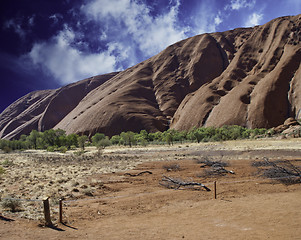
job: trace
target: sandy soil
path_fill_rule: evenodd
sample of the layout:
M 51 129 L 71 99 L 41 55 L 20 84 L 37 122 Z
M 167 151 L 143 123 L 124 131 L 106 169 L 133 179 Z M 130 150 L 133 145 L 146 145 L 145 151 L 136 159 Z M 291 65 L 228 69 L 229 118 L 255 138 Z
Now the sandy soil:
M 11 195 L 19 198 L 40 200 L 45 196 L 51 196 L 52 219 L 57 228 L 49 228 L 38 226 L 43 222 L 42 203 L 22 201 L 22 212 L 12 213 L 0 207 L 2 214 L 0 220 L 0 239 L 167 239 L 300 239 L 301 231 L 299 226 L 301 221 L 300 201 L 301 193 L 300 184 L 285 185 L 275 180 L 264 179 L 261 175 L 261 168 L 253 167 L 252 163 L 267 157 L 272 161 L 289 160 L 297 166 L 301 166 L 301 139 L 281 140 L 268 140 L 231 141 L 220 143 L 186 144 L 171 146 L 161 146 L 142 148 L 109 148 L 100 156 L 91 148 L 84 156 L 74 157 L 71 153 L 63 154 L 51 154 L 39 151 L 0 155 L 0 161 L 13 161 L 6 169 L 6 173 L 0 181 L 2 198 Z M 208 192 L 199 187 L 182 187 L 177 190 L 163 187 L 162 175 L 186 181 L 200 182 L 213 190 L 213 182 L 217 180 L 217 199 L 214 199 L 213 191 Z M 215 161 L 220 160 L 228 164 L 225 168 L 236 173 L 214 176 L 206 174 L 208 167 L 202 168 L 198 160 L 205 158 Z M 58 210 L 57 198 L 65 197 L 64 208 L 64 224 L 57 224 Z M 138 176 L 131 176 L 144 171 L 150 171 Z

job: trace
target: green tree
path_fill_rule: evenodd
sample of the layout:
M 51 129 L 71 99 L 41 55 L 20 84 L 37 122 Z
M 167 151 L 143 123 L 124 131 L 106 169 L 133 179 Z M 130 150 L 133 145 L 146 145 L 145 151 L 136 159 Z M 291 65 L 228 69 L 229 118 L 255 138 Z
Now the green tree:
M 101 133 L 96 133 L 92 138 L 92 144 L 95 146 L 97 146 L 100 141 L 106 138 L 105 134 Z
M 66 132 L 63 130 L 61 129 L 57 129 L 53 131 L 55 131 L 55 145 L 59 147 L 61 146 L 65 146 L 66 144 Z
M 45 131 L 44 130 L 43 136 L 42 136 L 45 143 L 47 147 L 50 146 L 54 146 L 56 141 L 56 134 L 54 129 L 50 129 Z
M 116 145 L 120 143 L 121 137 L 119 135 L 116 135 L 112 136 L 110 140 L 112 144 Z
M 29 141 L 30 146 L 34 148 L 35 149 L 37 149 L 37 140 L 40 135 L 38 131 L 36 130 L 32 130 L 28 137 L 27 138 L 28 143 Z
M 108 137 L 104 137 L 106 138 L 99 140 L 101 141 L 98 141 L 96 146 L 98 150 L 99 151 L 100 151 L 107 147 L 112 145 L 112 144 Z
M 134 143 L 135 145 L 135 133 L 131 131 L 127 131 L 129 132 L 123 132 L 120 134 L 121 138 L 123 141 L 125 145 L 129 145 L 131 148 Z
M 78 135 L 76 134 L 69 134 L 71 135 L 67 135 L 66 138 L 66 146 L 69 150 L 71 147 L 72 146 L 78 146 Z
M 84 150 L 85 148 L 85 144 L 88 138 L 86 135 L 81 135 L 83 136 L 78 137 L 78 141 L 79 147 L 83 148 L 81 149 Z

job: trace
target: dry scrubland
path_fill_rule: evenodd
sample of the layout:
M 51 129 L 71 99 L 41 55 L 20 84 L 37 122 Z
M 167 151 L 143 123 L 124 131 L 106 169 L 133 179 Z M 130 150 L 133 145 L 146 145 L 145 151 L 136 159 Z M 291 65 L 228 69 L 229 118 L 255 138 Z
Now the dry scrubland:
M 40 151 L 27 151 L 20 153 L 0 154 L 0 162 L 5 171 L 0 180 L 1 198 L 9 196 L 24 199 L 40 200 L 50 195 L 51 203 L 52 219 L 56 224 L 58 215 L 58 199 L 64 196 L 64 220 L 67 225 L 57 224 L 57 230 L 37 226 L 43 222 L 42 203 L 38 201 L 22 201 L 18 212 L 12 213 L 0 205 L 3 216 L 0 221 L 0 239 L 136 239 L 217 239 L 300 239 L 301 234 L 300 225 L 301 220 L 300 201 L 301 193 L 300 184 L 287 185 L 275 180 L 269 180 L 261 176 L 266 166 L 252 166 L 253 161 L 260 162 L 266 156 L 270 161 L 289 160 L 295 165 L 301 167 L 301 139 L 289 139 L 284 140 L 266 139 L 260 140 L 229 141 L 225 142 L 139 147 L 128 148 L 122 147 L 109 147 L 100 154 L 93 148 L 87 148 L 85 154 L 78 156 L 71 152 L 63 154 Z M 162 181 L 163 175 L 179 180 L 201 182 L 213 190 L 213 182 L 217 180 L 217 200 L 213 200 L 213 192 L 208 192 L 199 187 L 182 187 L 177 190 L 165 188 L 166 182 Z M 225 162 L 227 170 L 236 172 L 235 174 L 225 173 L 210 175 L 211 168 L 200 162 L 205 160 Z M 148 172 L 137 176 L 144 171 Z

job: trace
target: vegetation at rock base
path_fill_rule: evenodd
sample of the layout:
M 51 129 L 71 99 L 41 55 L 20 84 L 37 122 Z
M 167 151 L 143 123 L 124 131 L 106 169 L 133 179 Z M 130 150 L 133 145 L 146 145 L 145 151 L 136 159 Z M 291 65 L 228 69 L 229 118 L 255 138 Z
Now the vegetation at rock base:
M 199 142 L 220 141 L 253 138 L 257 136 L 267 136 L 271 135 L 271 131 L 266 129 L 249 129 L 239 126 L 234 125 L 232 126 L 224 126 L 220 128 L 208 127 L 194 128 L 189 131 L 179 131 L 172 129 L 162 132 L 149 133 L 145 130 L 141 130 L 138 134 L 131 131 L 123 132 L 119 135 L 115 135 L 110 138 L 102 133 L 97 133 L 89 139 L 89 137 L 85 135 L 81 135 L 73 134 L 67 135 L 65 131 L 60 129 L 52 129 L 42 132 L 35 131 L 33 129 L 29 135 L 21 135 L 20 140 L 8 140 L 0 139 L 0 148 L 3 152 L 8 153 L 14 150 L 37 149 L 46 149 L 51 152 L 57 151 L 63 153 L 69 150 L 79 147 L 84 151 L 86 146 L 92 145 L 96 146 L 99 150 L 111 145 L 122 145 L 129 146 L 138 145 L 145 146 L 149 144 L 166 144 L 171 145 L 175 143 L 192 142 Z

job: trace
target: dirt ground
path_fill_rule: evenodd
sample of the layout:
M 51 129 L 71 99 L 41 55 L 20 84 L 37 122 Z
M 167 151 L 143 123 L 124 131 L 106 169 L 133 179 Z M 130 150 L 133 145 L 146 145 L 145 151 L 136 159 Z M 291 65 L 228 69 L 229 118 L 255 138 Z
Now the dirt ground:
M 37 200 L 37 202 L 22 202 L 22 209 L 13 214 L 2 207 L 0 221 L 0 239 L 205 239 L 301 239 L 301 214 L 300 205 L 301 191 L 300 184 L 284 184 L 277 180 L 265 179 L 262 174 L 266 166 L 254 166 L 253 162 L 262 162 L 265 157 L 274 162 L 287 159 L 296 166 L 301 167 L 301 139 L 282 140 L 266 139 L 264 140 L 253 140 L 195 144 L 182 144 L 171 146 L 166 146 L 123 148 L 109 147 L 100 156 L 92 148 L 83 156 L 75 159 L 71 153 L 56 155 L 52 155 L 41 151 L 9 154 L 0 154 L 0 161 L 13 162 L 5 168 L 6 172 L 0 181 L 2 199 L 10 195 L 20 198 Z M 40 200 L 47 195 L 50 196 L 53 228 L 43 227 L 43 215 Z M 163 181 L 164 176 L 175 180 L 202 183 L 212 191 L 207 191 L 199 186 L 183 186 L 178 189 L 169 189 L 170 183 Z M 212 174 L 212 168 L 201 163 L 203 160 L 220 161 L 226 164 L 225 169 L 235 173 Z M 63 218 L 64 224 L 58 223 L 58 197 L 64 197 L 63 210 Z M 214 199 L 214 180 L 217 187 L 217 199 Z

